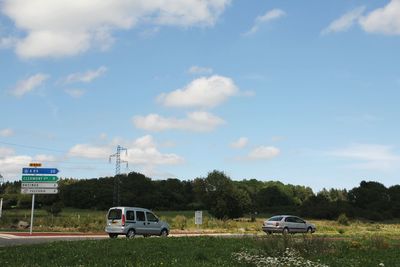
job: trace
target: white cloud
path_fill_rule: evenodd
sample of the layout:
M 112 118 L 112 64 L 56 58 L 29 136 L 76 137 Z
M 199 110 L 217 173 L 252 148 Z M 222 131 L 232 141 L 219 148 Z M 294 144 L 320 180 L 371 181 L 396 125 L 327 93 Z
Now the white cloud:
M 74 98 L 79 98 L 83 96 L 85 92 L 85 90 L 81 89 L 73 88 L 75 89 L 71 88 L 68 88 L 70 89 L 66 89 L 65 92 L 69 95 Z
M 193 74 L 211 74 L 213 71 L 213 69 L 208 67 L 195 66 L 191 66 L 188 70 L 188 73 Z
M 109 157 L 112 153 L 113 152 L 111 146 L 95 146 L 87 144 L 77 144 L 70 149 L 68 154 L 72 157 L 80 157 L 92 159 L 105 159 Z
M 248 144 L 248 138 L 244 137 L 240 137 L 239 139 L 235 141 L 230 144 L 231 147 L 234 148 L 238 149 L 243 148 Z
M 74 73 L 67 76 L 64 80 L 64 84 L 67 84 L 79 82 L 88 83 L 101 76 L 107 71 L 107 68 L 105 66 L 101 66 L 96 70 L 89 70 L 83 73 Z
M 400 34 L 400 0 L 391 0 L 387 5 L 381 8 L 374 10 L 365 16 L 360 19 L 360 24 L 364 31 L 371 33 L 380 33 L 390 35 L 396 35 Z
M 359 20 L 365 10 L 365 6 L 361 6 L 354 9 L 349 12 L 348 12 L 339 18 L 335 20 L 328 25 L 328 27 L 323 30 L 322 30 L 321 34 L 327 34 L 336 32 L 340 32 L 348 30 L 352 26 Z
M 250 35 L 255 33 L 258 31 L 262 24 L 267 23 L 271 21 L 276 20 L 286 15 L 286 12 L 280 9 L 273 9 L 268 11 L 262 16 L 258 16 L 255 20 L 253 27 L 247 32 L 243 35 Z
M 149 166 L 158 165 L 171 165 L 180 164 L 184 162 L 183 158 L 175 154 L 163 154 L 157 149 L 157 145 L 154 140 L 152 136 L 147 135 L 137 139 L 129 146 L 128 155 L 126 159 L 131 163 L 141 165 L 151 165 Z
M 280 149 L 277 148 L 273 146 L 260 146 L 250 151 L 246 158 L 248 160 L 269 160 L 276 157 L 280 154 Z
M 135 27 L 138 23 L 154 25 L 167 25 L 184 27 L 197 26 L 212 26 L 231 0 L 155 0 L 151 1 L 133 0 L 90 0 L 82 1 L 60 0 L 56 1 L 52 0 L 3 0 L 2 5 L 2 13 L 10 18 L 19 30 L 25 32 L 26 36 L 18 40 L 15 50 L 18 55 L 23 58 L 52 57 L 72 56 L 84 52 L 93 47 L 105 49 L 113 43 L 112 31 L 120 29 L 127 30 Z
M 205 132 L 214 130 L 217 127 L 225 123 L 224 120 L 208 112 L 199 111 L 197 112 L 188 113 L 186 118 L 180 119 L 173 117 L 163 117 L 157 114 L 150 114 L 146 116 L 136 116 L 132 119 L 134 124 L 137 128 L 155 132 L 169 130 L 182 130 L 200 132 Z
M 16 86 L 12 89 L 12 94 L 18 97 L 20 97 L 42 85 L 49 77 L 48 75 L 40 73 L 38 73 L 24 80 L 19 81 Z
M 393 151 L 393 147 L 389 146 L 373 144 L 354 144 L 347 147 L 331 151 L 329 154 L 336 157 L 346 159 L 355 162 L 350 165 L 350 167 L 358 169 L 369 170 L 374 170 L 385 171 L 397 168 L 399 168 L 400 164 L 400 156 Z
M 164 105 L 170 107 L 198 107 L 209 108 L 214 107 L 220 104 L 230 97 L 238 93 L 239 90 L 231 78 L 215 75 L 214 75 L 212 76 L 199 78 L 194 80 L 182 89 L 178 89 L 169 93 L 164 93 L 158 96 L 157 100 Z
M 6 129 L 1 129 L 0 132 L 0 136 L 3 137 L 9 137 L 14 135 L 14 131 L 13 130 L 9 128 L 4 128 Z
M 78 144 L 71 148 L 69 152 L 69 157 L 81 157 L 91 159 L 107 159 L 110 155 L 115 153 L 115 147 L 117 143 L 128 149 L 126 157 L 125 154 L 120 155 L 123 160 L 127 160 L 129 164 L 140 165 L 147 165 L 151 166 L 158 165 L 171 165 L 183 163 L 184 159 L 176 154 L 162 153 L 158 150 L 158 147 L 152 136 L 146 135 L 132 141 L 120 140 L 115 139 L 108 144 L 102 145 Z
M 0 170 L 1 170 L 0 174 L 2 174 L 4 178 L 11 180 L 18 180 L 20 179 L 21 171 L 22 168 L 27 166 L 31 161 L 32 163 L 32 158 L 31 156 L 21 155 L 9 155 L 5 156 L 0 156 Z

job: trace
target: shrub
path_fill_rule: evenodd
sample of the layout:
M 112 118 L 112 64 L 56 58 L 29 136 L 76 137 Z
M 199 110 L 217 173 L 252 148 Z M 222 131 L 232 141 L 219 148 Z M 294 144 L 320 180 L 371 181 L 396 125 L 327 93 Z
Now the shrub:
M 345 216 L 347 215 L 343 213 L 341 214 L 340 214 L 337 220 L 337 222 L 341 225 L 347 225 L 345 226 L 349 225 L 349 220 L 347 216 Z
M 180 228 L 178 229 L 184 230 L 187 225 L 187 218 L 185 216 L 181 215 L 177 215 L 173 220 L 173 224 L 176 228 Z

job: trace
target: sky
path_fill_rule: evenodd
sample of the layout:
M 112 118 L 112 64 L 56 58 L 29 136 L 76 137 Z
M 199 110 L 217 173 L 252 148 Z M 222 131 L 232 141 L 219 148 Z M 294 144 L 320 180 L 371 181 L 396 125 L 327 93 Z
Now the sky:
M 233 179 L 277 180 L 287 183 L 309 186 L 315 190 L 326 188 L 352 188 L 364 180 L 377 181 L 389 186 L 399 183 L 400 157 L 399 121 L 400 73 L 400 0 L 380 1 L 339 0 L 335 1 L 237 0 L 29 0 L 0 0 L 0 173 L 7 182 L 21 179 L 21 168 L 32 162 L 41 162 L 44 167 L 57 167 L 61 177 L 94 178 L 115 175 L 115 158 L 109 159 L 119 145 L 128 149 L 120 155 L 129 164 L 120 166 L 123 173 L 134 171 L 143 173 L 154 179 L 177 178 L 185 181 L 204 176 L 214 169 L 223 171 Z

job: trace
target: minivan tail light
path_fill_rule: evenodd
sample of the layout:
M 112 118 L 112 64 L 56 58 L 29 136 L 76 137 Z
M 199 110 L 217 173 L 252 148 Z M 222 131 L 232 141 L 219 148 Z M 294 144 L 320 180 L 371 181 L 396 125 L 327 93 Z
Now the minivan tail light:
M 125 226 L 125 216 L 126 215 L 122 214 L 122 226 Z

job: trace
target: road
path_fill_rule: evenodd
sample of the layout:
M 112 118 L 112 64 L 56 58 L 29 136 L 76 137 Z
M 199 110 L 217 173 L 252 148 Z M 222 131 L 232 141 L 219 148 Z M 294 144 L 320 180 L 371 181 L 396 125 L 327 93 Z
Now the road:
M 105 239 L 109 238 L 108 235 L 102 234 L 96 234 L 98 235 L 90 234 L 56 233 L 34 233 L 32 236 L 27 233 L 19 233 L 0 233 L 0 247 L 22 245 L 26 245 L 43 243 L 47 243 L 57 241 L 66 241 L 89 240 L 96 240 Z M 170 234 L 169 237 L 188 237 L 205 236 L 228 237 L 236 237 L 253 236 L 255 235 L 240 234 L 218 233 L 198 233 L 184 234 L 180 233 L 178 234 Z M 125 238 L 123 235 L 118 238 Z

